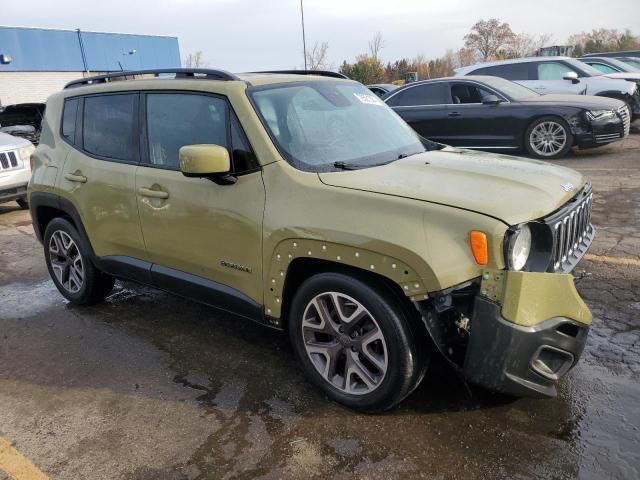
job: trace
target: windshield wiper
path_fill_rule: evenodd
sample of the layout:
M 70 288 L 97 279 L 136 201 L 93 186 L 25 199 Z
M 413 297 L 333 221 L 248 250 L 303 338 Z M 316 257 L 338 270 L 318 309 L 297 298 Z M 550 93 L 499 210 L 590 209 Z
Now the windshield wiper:
M 341 161 L 337 161 L 333 163 L 333 166 L 338 169 L 345 170 L 355 170 L 363 167 L 359 166 L 358 166 Z

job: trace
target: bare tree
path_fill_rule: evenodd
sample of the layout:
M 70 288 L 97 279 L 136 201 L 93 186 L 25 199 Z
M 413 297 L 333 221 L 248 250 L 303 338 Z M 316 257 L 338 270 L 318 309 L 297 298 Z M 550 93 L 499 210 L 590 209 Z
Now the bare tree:
M 386 46 L 381 33 L 377 32 L 369 43 L 369 49 L 371 57 L 379 60 L 380 51 Z
M 543 47 L 548 45 L 552 40 L 552 36 L 548 34 L 533 35 L 525 34 L 519 34 L 514 36 L 509 45 L 505 47 L 505 57 L 510 58 L 517 58 L 533 56 Z
M 469 33 L 464 37 L 465 43 L 465 47 L 473 49 L 477 51 L 481 60 L 486 61 L 494 58 L 498 56 L 498 52 L 512 42 L 515 35 L 508 23 L 502 23 L 497 19 L 493 18 L 488 20 L 480 20 L 474 25 Z
M 476 52 L 472 49 L 463 47 L 456 51 L 454 55 L 454 68 L 458 68 L 475 64 L 477 61 L 477 57 Z
M 307 51 L 307 70 L 327 70 L 331 69 L 332 65 L 328 63 L 328 51 L 329 45 L 326 41 L 320 43 L 316 42 L 311 49 Z
M 197 51 L 194 53 L 189 53 L 185 59 L 184 64 L 186 68 L 200 68 L 206 65 L 203 59 L 203 51 Z

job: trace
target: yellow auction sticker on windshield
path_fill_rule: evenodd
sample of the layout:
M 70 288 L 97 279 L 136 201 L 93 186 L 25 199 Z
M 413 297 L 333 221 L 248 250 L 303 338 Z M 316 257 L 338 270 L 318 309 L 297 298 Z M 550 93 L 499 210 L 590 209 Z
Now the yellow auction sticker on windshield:
M 378 97 L 372 94 L 370 96 L 369 94 L 353 93 L 353 94 L 361 103 L 375 105 L 383 105 L 383 102 L 380 101 Z

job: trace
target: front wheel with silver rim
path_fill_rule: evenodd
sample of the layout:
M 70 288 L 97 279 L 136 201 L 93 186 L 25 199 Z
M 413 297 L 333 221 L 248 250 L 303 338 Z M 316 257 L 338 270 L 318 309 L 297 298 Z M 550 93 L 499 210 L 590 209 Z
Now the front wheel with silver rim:
M 45 258 L 50 275 L 56 286 L 62 295 L 73 304 L 91 304 L 100 301 L 112 290 L 114 283 L 114 278 L 98 270 L 91 261 L 88 244 L 78 232 L 74 225 L 64 218 L 54 218 L 47 226 L 43 239 Z
M 542 159 L 555 159 L 564 157 L 573 145 L 573 137 L 570 129 L 567 123 L 559 117 L 547 116 L 535 120 L 527 129 L 524 136 L 524 141 L 526 149 L 532 156 Z
M 426 345 L 419 345 L 422 339 L 421 326 L 401 302 L 380 285 L 365 283 L 358 279 L 339 273 L 324 273 L 312 277 L 303 283 L 293 299 L 289 317 L 289 333 L 296 352 L 311 380 L 335 400 L 350 407 L 366 411 L 380 411 L 390 408 L 398 403 L 413 390 L 424 374 L 426 366 Z

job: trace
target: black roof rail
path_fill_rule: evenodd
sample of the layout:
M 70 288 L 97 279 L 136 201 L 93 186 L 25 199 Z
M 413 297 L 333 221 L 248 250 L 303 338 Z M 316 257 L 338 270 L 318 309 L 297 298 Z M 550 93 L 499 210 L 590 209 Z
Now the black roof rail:
M 263 73 L 284 74 L 307 75 L 313 75 L 344 79 L 350 79 L 346 75 L 337 72 L 322 70 L 294 70 L 275 70 L 263 71 L 247 72 L 250 73 Z
M 242 80 L 233 74 L 223 70 L 217 70 L 197 68 L 169 68 L 167 69 L 153 69 L 129 71 L 123 71 L 83 78 L 69 82 L 65 85 L 65 89 L 79 86 L 106 83 L 112 79 L 140 75 L 153 75 L 157 77 L 162 74 L 174 74 L 176 78 L 191 78 L 228 81 L 235 80 Z

